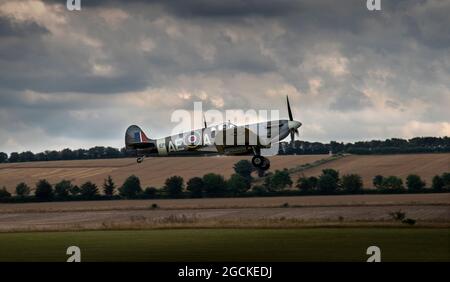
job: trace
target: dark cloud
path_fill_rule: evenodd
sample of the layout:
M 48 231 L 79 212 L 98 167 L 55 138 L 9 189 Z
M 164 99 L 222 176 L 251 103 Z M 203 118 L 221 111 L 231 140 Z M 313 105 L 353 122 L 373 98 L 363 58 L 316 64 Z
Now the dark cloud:
M 66 0 L 47 0 L 44 7 L 37 1 L 8 1 L 8 8 L 0 4 L 0 144 L 0 150 L 43 149 L 48 145 L 63 146 L 68 137 L 78 148 L 95 142 L 122 147 L 123 128 L 130 123 L 140 123 L 158 136 L 170 133 L 170 113 L 177 108 L 192 109 L 192 102 L 203 99 L 205 108 L 233 109 L 238 108 L 249 109 L 278 108 L 285 114 L 284 96 L 289 93 L 294 110 L 304 122 L 302 139 L 324 141 L 391 137 L 408 132 L 408 123 L 413 119 L 435 129 L 438 123 L 443 124 L 441 134 L 448 132 L 449 111 L 450 35 L 447 30 L 450 25 L 450 2 L 437 0 L 397 1 L 382 1 L 382 12 L 369 12 L 362 0 L 339 1 L 315 0 L 294 1 L 238 0 L 222 1 L 202 0 L 180 1 L 164 0 L 156 1 L 132 0 L 126 1 L 82 0 L 82 12 L 70 12 L 65 9 Z
M 4 16 L 0 16 L 0 37 L 18 37 L 31 36 L 41 34 L 45 34 L 49 31 L 44 27 L 43 27 L 32 21 L 20 22 L 14 20 L 13 18 Z

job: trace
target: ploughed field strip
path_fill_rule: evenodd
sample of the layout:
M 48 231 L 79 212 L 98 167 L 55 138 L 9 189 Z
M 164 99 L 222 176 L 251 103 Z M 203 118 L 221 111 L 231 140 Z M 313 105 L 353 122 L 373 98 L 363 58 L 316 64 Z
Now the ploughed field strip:
M 450 193 L 432 193 L 428 194 L 398 194 L 390 195 L 386 194 L 370 195 L 306 196 L 259 197 L 239 198 L 208 198 L 186 199 L 164 199 L 130 200 L 90 201 L 48 202 L 34 203 L 0 204 L 0 214 L 11 213 L 44 212 L 92 211 L 111 210 L 147 210 L 155 203 L 159 209 L 184 209 L 251 208 L 263 208 L 280 207 L 286 204 L 291 207 L 306 207 L 353 206 L 372 206 L 429 205 L 431 206 L 442 205 L 450 206 Z

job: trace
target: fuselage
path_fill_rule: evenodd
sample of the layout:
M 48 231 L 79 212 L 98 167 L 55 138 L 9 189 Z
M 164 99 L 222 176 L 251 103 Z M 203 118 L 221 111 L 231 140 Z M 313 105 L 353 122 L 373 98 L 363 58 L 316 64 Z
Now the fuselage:
M 131 132 L 126 134 L 126 145 L 127 149 L 136 149 L 146 155 L 158 155 L 162 156 L 184 154 L 211 154 L 211 153 L 232 155 L 241 154 L 247 154 L 252 152 L 254 147 L 264 148 L 268 148 L 274 143 L 282 140 L 288 136 L 293 127 L 297 128 L 302 124 L 296 121 L 278 120 L 263 122 L 237 126 L 227 123 L 193 130 L 157 139 L 150 139 L 141 133 Z M 133 139 L 139 138 L 138 141 Z

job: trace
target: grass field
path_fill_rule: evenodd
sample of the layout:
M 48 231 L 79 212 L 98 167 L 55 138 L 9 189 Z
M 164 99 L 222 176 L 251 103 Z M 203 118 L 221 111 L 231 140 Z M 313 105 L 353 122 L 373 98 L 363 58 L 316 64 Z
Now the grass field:
M 0 233 L 0 261 L 63 261 L 67 259 L 66 248 L 73 245 L 80 247 L 82 261 L 244 261 L 363 261 L 367 260 L 366 249 L 373 245 L 380 247 L 382 261 L 450 261 L 450 229 L 393 228 L 306 228 L 302 229 L 192 229 L 166 230 L 128 231 L 45 232 L 13 233 Z

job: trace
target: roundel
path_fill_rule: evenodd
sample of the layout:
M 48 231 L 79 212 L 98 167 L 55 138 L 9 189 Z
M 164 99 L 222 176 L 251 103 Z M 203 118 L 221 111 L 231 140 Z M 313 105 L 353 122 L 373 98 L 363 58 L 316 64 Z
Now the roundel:
M 186 134 L 185 140 L 185 144 L 189 147 L 196 147 L 200 145 L 201 143 L 201 138 L 199 133 L 197 132 L 191 132 L 191 134 L 187 135 Z

